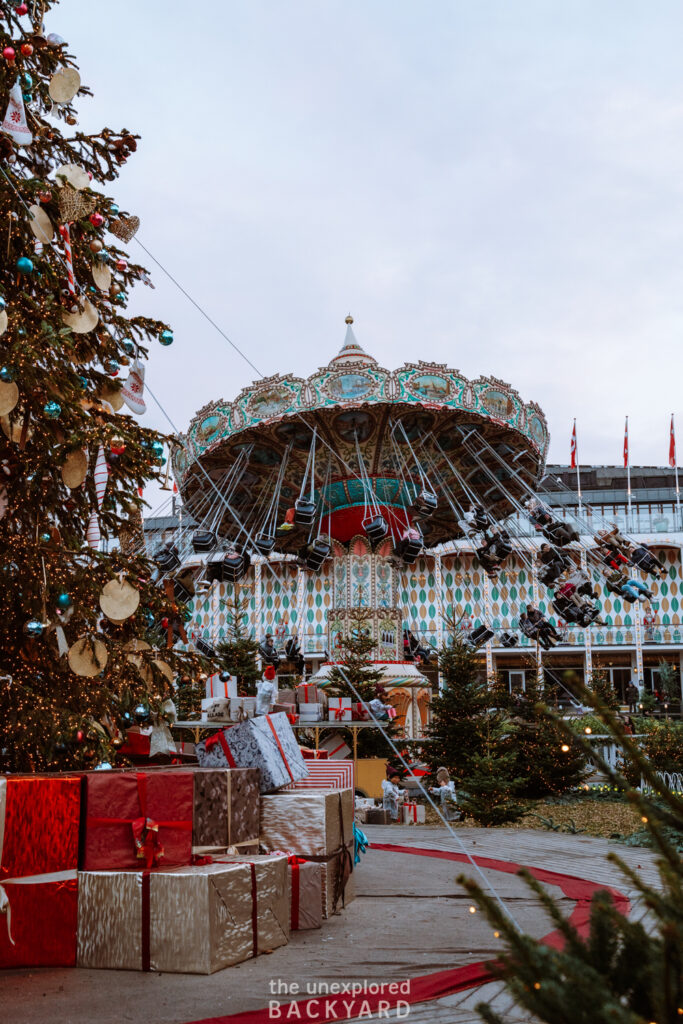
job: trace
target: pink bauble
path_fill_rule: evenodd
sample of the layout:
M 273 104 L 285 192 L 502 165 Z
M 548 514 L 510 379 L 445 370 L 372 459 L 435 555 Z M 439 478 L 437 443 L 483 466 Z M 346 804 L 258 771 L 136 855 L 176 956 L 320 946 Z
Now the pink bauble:
M 116 269 L 120 271 L 125 271 L 128 266 L 126 259 L 120 259 L 116 261 Z
M 103 215 L 98 212 L 94 212 L 96 213 L 91 214 L 89 219 L 92 225 L 97 228 L 101 227 L 104 223 L 104 219 Z
M 28 13 L 28 8 L 27 4 L 22 2 L 22 3 L 15 7 L 15 12 L 18 16 L 22 16 Z
M 3 57 L 10 63 L 14 61 L 15 55 L 15 51 L 12 47 L 8 46 L 3 49 Z

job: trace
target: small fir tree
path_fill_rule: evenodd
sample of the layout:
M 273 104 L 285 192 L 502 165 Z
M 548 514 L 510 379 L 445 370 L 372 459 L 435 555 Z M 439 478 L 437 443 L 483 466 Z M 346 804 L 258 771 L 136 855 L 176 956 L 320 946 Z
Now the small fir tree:
M 250 635 L 247 624 L 249 620 L 247 599 L 240 599 L 235 588 L 230 599 L 230 610 L 227 615 L 227 638 L 217 645 L 217 653 L 223 670 L 236 678 L 239 690 L 243 695 L 256 694 L 256 683 L 261 679 L 262 673 L 257 661 L 259 646 L 258 640 Z
M 602 670 L 598 669 L 592 672 L 590 679 L 590 689 L 605 706 L 614 711 L 618 710 L 621 703 L 614 687 L 606 672 Z
M 487 717 L 482 752 L 470 754 L 468 774 L 458 794 L 458 806 L 479 824 L 485 827 L 500 825 L 518 820 L 525 812 L 526 807 L 514 798 L 524 785 L 524 779 L 514 775 L 517 758 L 511 744 L 512 736 L 510 724 L 500 712 L 491 711 Z

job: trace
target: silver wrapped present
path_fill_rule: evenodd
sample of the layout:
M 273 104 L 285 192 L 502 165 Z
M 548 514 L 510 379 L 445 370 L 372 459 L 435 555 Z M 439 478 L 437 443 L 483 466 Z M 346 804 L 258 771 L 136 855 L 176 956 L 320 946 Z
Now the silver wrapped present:
M 303 857 L 330 856 L 353 839 L 354 798 L 352 789 L 291 789 L 277 793 L 263 794 L 261 798 L 261 823 L 260 827 L 262 848 L 269 850 L 285 850 Z
M 294 782 L 308 777 L 309 772 L 286 714 L 278 713 L 246 720 L 215 734 L 197 745 L 196 752 L 199 763 L 202 767 L 258 768 L 260 772 L 260 787 L 262 793 L 277 789 Z

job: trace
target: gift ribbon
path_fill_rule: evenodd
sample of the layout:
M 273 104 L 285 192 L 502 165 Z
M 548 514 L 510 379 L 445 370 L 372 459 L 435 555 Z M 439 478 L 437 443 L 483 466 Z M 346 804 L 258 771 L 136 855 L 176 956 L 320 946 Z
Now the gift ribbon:
M 150 903 L 150 871 L 146 870 L 142 872 L 141 885 L 141 911 L 142 915 L 141 926 L 141 966 L 143 971 L 149 972 L 151 968 L 151 956 L 150 952 L 151 946 Z
M 147 869 L 157 864 L 163 858 L 164 850 L 159 839 L 158 832 L 160 827 L 188 830 L 192 830 L 193 825 L 192 821 L 156 821 L 147 816 L 147 783 L 148 777 L 146 773 L 136 773 L 137 792 L 141 814 L 136 818 L 98 817 L 88 816 L 86 822 L 87 827 L 96 826 L 108 826 L 120 824 L 126 824 L 131 825 L 137 858 L 145 860 L 145 865 Z
M 417 824 L 417 803 L 403 803 L 404 811 L 404 818 L 406 817 L 405 812 L 408 812 L 407 818 Z
M 295 783 L 295 779 L 290 767 L 281 743 L 271 719 L 271 715 L 266 715 L 265 717 L 277 744 L 284 764 L 290 776 L 291 781 Z
M 8 938 L 11 944 L 16 945 L 11 930 L 11 906 L 9 895 L 5 889 L 6 885 L 28 884 L 35 885 L 59 882 L 58 891 L 69 881 L 77 881 L 77 869 L 70 869 L 57 872 L 21 877 L 5 878 L 0 886 L 0 915 L 5 915 Z
M 228 763 L 231 768 L 238 768 L 230 749 L 227 743 L 224 732 L 221 730 L 213 736 L 209 738 L 205 741 L 205 750 L 209 751 L 217 742 L 221 747 Z
M 291 854 L 288 858 L 288 864 L 291 868 L 291 915 L 290 926 L 291 930 L 299 930 L 300 885 L 300 865 L 306 863 L 306 859 Z
M 340 720 L 344 720 L 345 712 L 350 709 L 339 706 L 341 707 L 335 709 L 334 715 L 335 717 L 335 721 Z

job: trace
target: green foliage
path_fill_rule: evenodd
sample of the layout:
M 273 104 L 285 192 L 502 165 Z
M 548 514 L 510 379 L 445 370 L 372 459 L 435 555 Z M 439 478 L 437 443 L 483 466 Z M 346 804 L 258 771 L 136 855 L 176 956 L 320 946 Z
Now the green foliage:
M 515 794 L 521 790 L 524 780 L 513 776 L 516 760 L 515 752 L 510 748 L 510 733 L 509 724 L 500 712 L 489 712 L 486 722 L 484 741 L 481 753 L 472 753 L 469 760 L 468 773 L 462 788 L 457 790 L 459 808 L 479 824 L 485 827 L 501 825 L 518 820 L 525 812 L 527 808 L 515 800 Z
M 249 617 L 247 600 L 240 599 L 235 587 L 230 600 L 230 611 L 226 614 L 227 630 L 226 639 L 216 646 L 222 670 L 237 678 L 238 688 L 242 695 L 256 694 L 256 684 L 263 676 L 257 661 L 259 641 L 251 635 L 247 627 Z
M 563 915 L 558 904 L 527 871 L 520 872 L 565 940 L 562 949 L 552 949 L 520 931 L 499 904 L 467 877 L 458 879 L 486 914 L 490 924 L 502 933 L 507 948 L 496 969 L 515 1001 L 532 1019 L 549 1024 L 671 1024 L 679 1020 L 683 999 L 683 863 L 671 836 L 683 833 L 683 800 L 663 787 L 635 743 L 624 732 L 620 721 L 587 690 L 582 697 L 606 723 L 606 731 L 622 746 L 637 775 L 643 775 L 656 794 L 652 799 L 631 788 L 627 796 L 646 821 L 651 841 L 658 854 L 658 884 L 650 886 L 614 853 L 610 858 L 648 909 L 647 923 L 625 916 L 607 891 L 599 891 L 593 896 L 588 934 L 583 938 Z M 503 1024 L 503 1019 L 484 1003 L 476 1009 L 487 1024 Z M 616 786 L 627 787 L 626 780 L 603 762 L 600 766 Z
M 657 706 L 657 700 L 653 693 L 641 688 L 638 703 L 638 707 L 639 711 L 647 713 L 656 710 Z
M 473 758 L 482 754 L 487 730 L 487 717 L 492 704 L 492 698 L 486 680 L 480 671 L 476 653 L 456 638 L 445 644 L 439 653 L 439 665 L 443 687 L 441 693 L 432 700 L 432 721 L 428 731 L 430 742 L 424 748 L 424 756 L 428 758 L 434 770 L 440 766 L 446 767 L 456 784 L 468 778 L 473 767 Z
M 681 687 L 679 674 L 674 666 L 668 662 L 662 661 L 657 666 L 659 673 L 660 687 L 663 698 L 670 703 L 681 701 Z
M 611 682 L 607 673 L 600 669 L 596 669 L 591 673 L 589 684 L 590 689 L 605 706 L 614 711 L 618 710 L 621 703 L 614 687 Z

